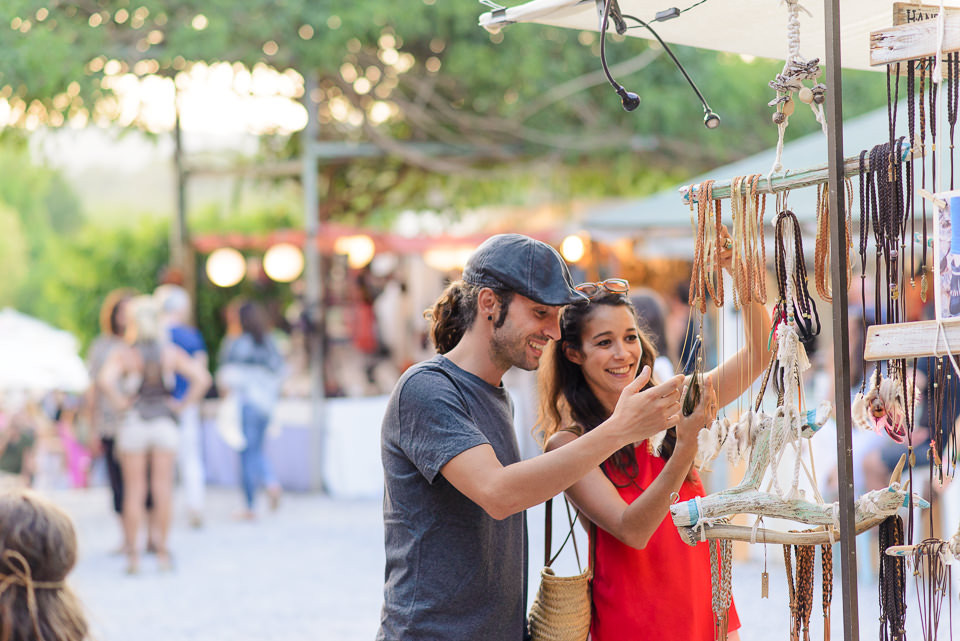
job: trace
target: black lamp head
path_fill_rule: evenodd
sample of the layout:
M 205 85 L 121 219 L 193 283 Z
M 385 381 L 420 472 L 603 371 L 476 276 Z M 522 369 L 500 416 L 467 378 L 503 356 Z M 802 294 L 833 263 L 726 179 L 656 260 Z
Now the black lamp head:
M 718 115 L 708 108 L 705 112 L 704 119 L 704 124 L 706 128 L 711 129 L 715 129 L 719 127 L 721 120 Z
M 622 87 L 619 87 L 616 93 L 620 96 L 624 110 L 630 112 L 636 110 L 640 103 L 640 97 L 635 93 L 627 91 Z

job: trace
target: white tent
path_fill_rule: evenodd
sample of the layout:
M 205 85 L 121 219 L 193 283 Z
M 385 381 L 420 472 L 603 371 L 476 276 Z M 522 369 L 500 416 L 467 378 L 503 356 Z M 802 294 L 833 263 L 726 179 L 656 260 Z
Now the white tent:
M 675 19 L 654 23 L 654 28 L 667 43 L 783 60 L 788 53 L 787 28 L 787 11 L 781 0 L 711 0 L 698 5 L 697 0 L 674 3 L 658 0 L 618 0 L 621 12 L 651 23 L 657 12 L 673 5 L 681 9 L 690 8 Z M 528 22 L 584 30 L 599 31 L 598 4 L 593 0 L 534 0 L 509 8 L 482 13 L 479 24 L 488 30 L 495 31 L 509 24 Z M 853 69 L 869 69 L 869 44 L 871 32 L 891 27 L 893 0 L 843 0 L 841 4 L 841 31 L 842 67 Z M 823 3 L 819 0 L 806 0 L 801 2 L 800 50 L 804 58 L 824 58 L 825 36 Z M 628 23 L 627 35 L 650 39 L 654 38 L 647 30 Z
M 71 333 L 55 328 L 43 322 L 9 308 L 0 310 L 0 392 L 20 392 L 37 393 L 58 390 L 73 392 L 83 392 L 89 384 L 89 377 L 85 366 L 78 353 L 78 342 Z

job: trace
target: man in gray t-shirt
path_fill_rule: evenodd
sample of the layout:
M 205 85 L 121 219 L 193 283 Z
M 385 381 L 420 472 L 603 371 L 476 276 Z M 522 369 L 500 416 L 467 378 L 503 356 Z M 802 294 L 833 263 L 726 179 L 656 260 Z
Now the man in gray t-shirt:
M 491 237 L 476 250 L 464 269 L 463 280 L 451 284 L 432 309 L 432 336 L 440 355 L 414 366 L 403 375 L 394 390 L 383 421 L 381 445 L 385 479 L 384 510 L 386 564 L 384 598 L 378 641 L 457 640 L 521 641 L 525 632 L 524 595 L 527 561 L 524 510 L 563 491 L 620 448 L 675 424 L 680 412 L 682 376 L 639 393 L 650 377 L 646 371 L 624 390 L 612 417 L 584 436 L 550 453 L 521 462 L 513 426 L 513 405 L 500 379 L 510 367 L 535 370 L 547 341 L 559 339 L 558 315 L 561 306 L 585 299 L 573 286 L 565 263 L 551 246 L 515 233 Z
M 521 460 L 512 424 L 513 406 L 505 388 L 494 386 L 460 368 L 442 355 L 412 367 L 401 379 L 387 409 L 383 425 L 383 462 L 386 476 L 390 478 L 383 502 L 387 556 L 386 591 L 392 595 L 385 603 L 383 638 L 400 639 L 423 638 L 521 639 L 523 628 L 523 584 L 526 562 L 523 514 L 519 512 L 499 521 L 489 517 L 482 508 L 461 493 L 440 475 L 440 469 L 460 452 L 489 443 L 501 464 L 508 465 Z M 493 595 L 513 596 L 494 600 Z

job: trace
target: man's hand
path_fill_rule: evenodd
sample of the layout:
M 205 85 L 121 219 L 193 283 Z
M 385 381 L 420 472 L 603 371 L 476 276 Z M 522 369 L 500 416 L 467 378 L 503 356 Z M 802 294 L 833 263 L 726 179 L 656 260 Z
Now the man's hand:
M 624 443 L 641 441 L 661 431 L 677 424 L 681 416 L 682 387 L 684 379 L 683 375 L 678 375 L 659 385 L 640 391 L 650 380 L 651 372 L 649 366 L 645 366 L 640 373 L 622 392 L 610 420 L 622 430 Z

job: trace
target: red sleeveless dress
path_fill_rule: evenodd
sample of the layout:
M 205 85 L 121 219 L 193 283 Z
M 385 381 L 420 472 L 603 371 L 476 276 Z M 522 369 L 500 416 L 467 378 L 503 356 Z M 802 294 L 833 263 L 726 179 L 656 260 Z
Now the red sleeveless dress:
M 593 614 L 591 629 L 592 641 L 714 641 L 714 636 L 709 551 L 708 543 L 704 542 L 692 547 L 683 542 L 668 513 L 643 550 L 629 547 L 604 530 L 597 528 L 594 577 L 592 584 Z M 650 453 L 646 442 L 635 448 L 639 471 L 635 484 L 615 472 L 610 475 L 618 487 L 619 495 L 628 503 L 632 503 L 663 469 L 666 461 Z M 698 477 L 693 481 L 685 481 L 679 491 L 681 501 L 704 495 L 702 483 Z M 737 630 L 741 625 L 732 602 L 729 612 L 728 631 Z

